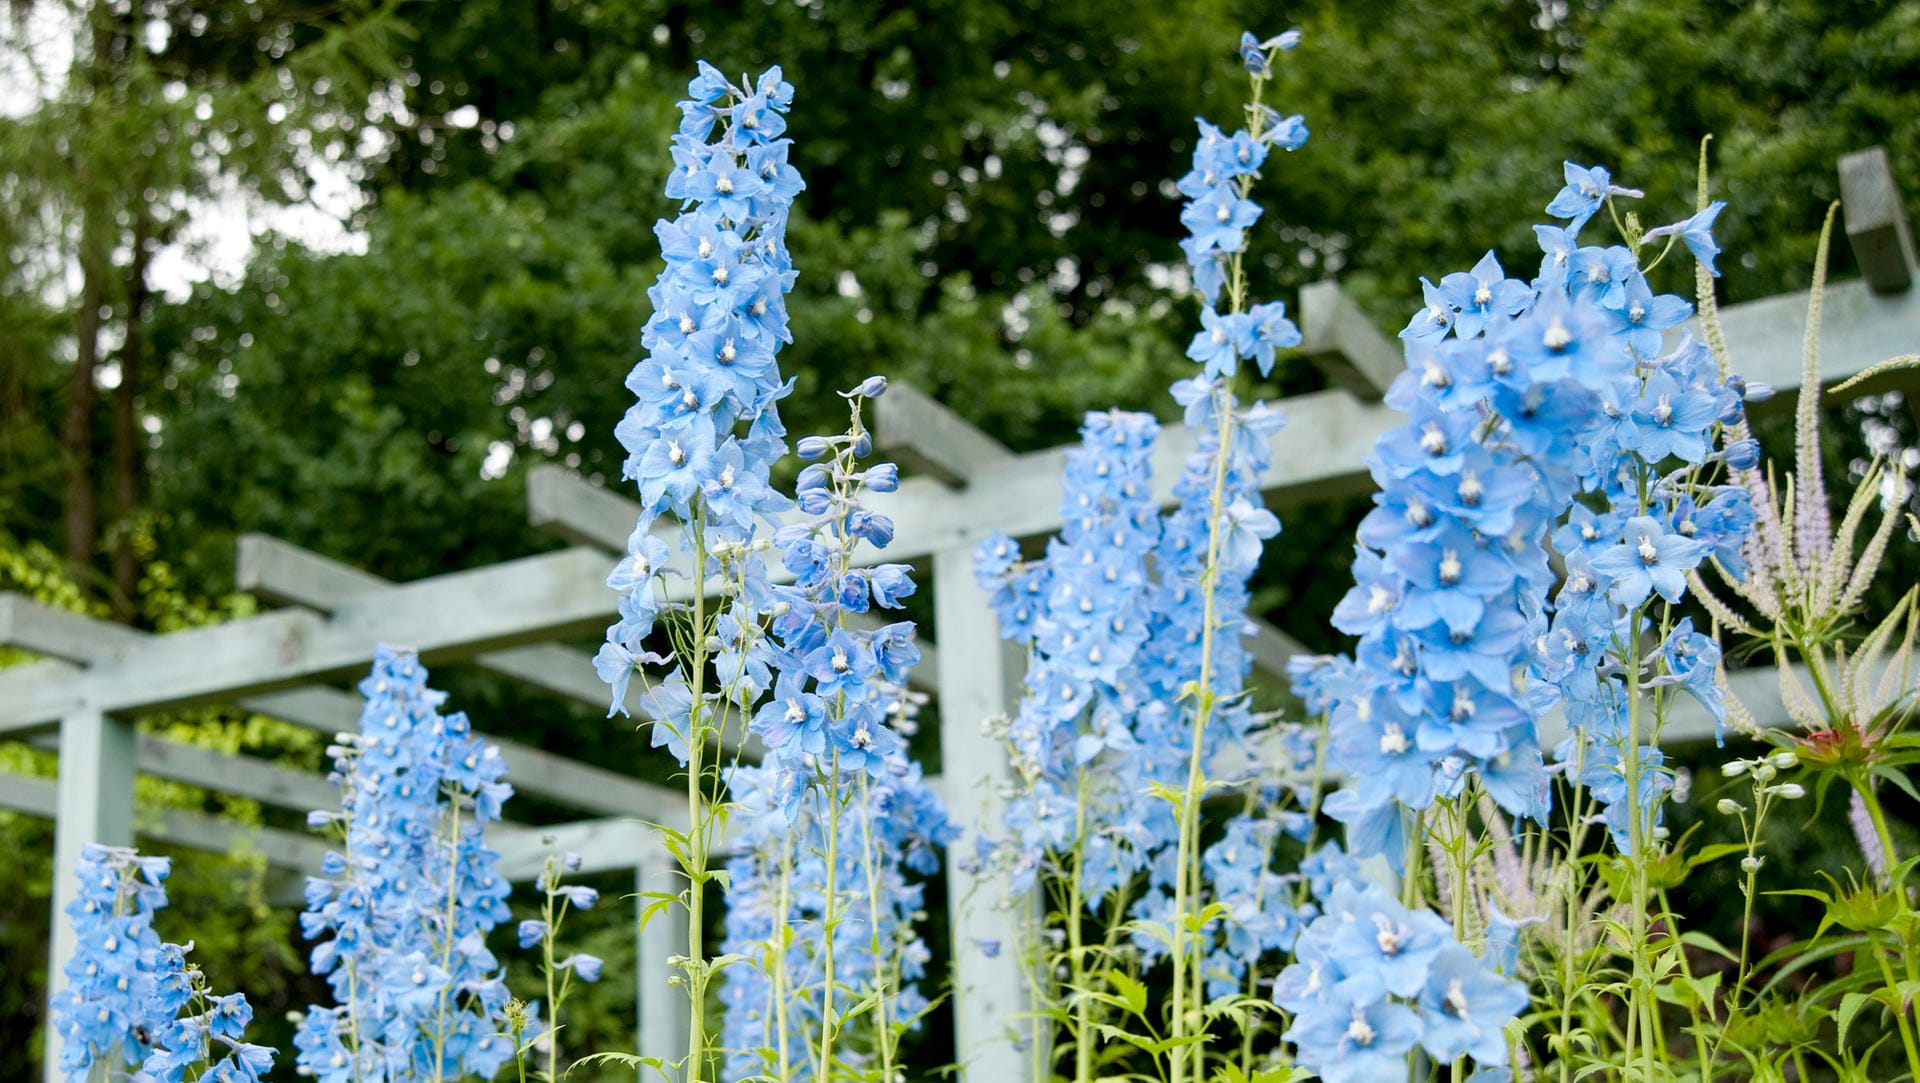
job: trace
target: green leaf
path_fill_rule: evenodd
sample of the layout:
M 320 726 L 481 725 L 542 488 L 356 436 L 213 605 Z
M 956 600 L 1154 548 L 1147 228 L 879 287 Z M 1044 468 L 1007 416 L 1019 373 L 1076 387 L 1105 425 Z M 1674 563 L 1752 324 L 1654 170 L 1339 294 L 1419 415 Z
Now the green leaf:
M 1108 970 L 1101 975 L 1109 986 L 1116 990 L 1125 1008 L 1135 1016 L 1144 1016 L 1147 1002 L 1147 991 L 1144 984 L 1119 970 Z
M 1836 1020 L 1838 1030 L 1836 1044 L 1844 1048 L 1848 1030 L 1860 1010 L 1874 999 L 1870 995 L 1852 991 L 1842 997 Z

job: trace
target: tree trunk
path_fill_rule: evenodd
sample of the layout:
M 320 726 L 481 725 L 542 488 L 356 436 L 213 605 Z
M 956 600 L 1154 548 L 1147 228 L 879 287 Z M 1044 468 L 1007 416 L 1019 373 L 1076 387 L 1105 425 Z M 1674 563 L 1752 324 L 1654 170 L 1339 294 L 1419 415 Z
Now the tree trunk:
M 133 539 L 140 496 L 142 435 L 137 415 L 137 397 L 146 348 L 144 317 L 150 293 L 145 277 L 149 263 L 152 222 L 143 206 L 134 211 L 133 249 L 126 280 L 127 305 L 124 344 L 120 353 L 121 379 L 115 398 L 114 431 L 114 468 L 118 520 L 113 557 L 114 607 L 119 619 L 131 623 L 137 612 L 138 561 Z
M 65 550 L 71 571 L 83 594 L 87 594 L 95 545 L 97 513 L 94 475 L 93 422 L 98 397 L 95 383 L 101 327 L 100 312 L 105 303 L 102 271 L 92 260 L 83 258 L 83 282 L 77 319 L 77 349 L 62 443 L 66 452 L 65 515 Z

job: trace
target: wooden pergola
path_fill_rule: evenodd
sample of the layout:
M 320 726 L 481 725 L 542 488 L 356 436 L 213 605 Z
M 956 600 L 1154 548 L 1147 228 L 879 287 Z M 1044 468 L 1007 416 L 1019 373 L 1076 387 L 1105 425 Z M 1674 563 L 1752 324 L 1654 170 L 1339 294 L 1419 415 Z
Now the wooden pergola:
M 59 781 L 0 774 L 0 807 L 56 820 L 50 995 L 74 946 L 62 914 L 85 843 L 131 844 L 137 834 L 162 847 L 257 852 L 274 870 L 316 873 L 325 845 L 315 837 L 175 810 L 136 810 L 133 779 L 143 773 L 294 810 L 333 807 L 338 796 L 322 776 L 135 731 L 141 712 L 222 702 L 327 734 L 356 728 L 362 700 L 339 685 L 365 672 L 379 643 L 414 647 L 428 665 L 465 661 L 564 700 L 604 709 L 607 693 L 586 652 L 563 643 L 597 635 L 616 615 L 606 576 L 637 518 L 631 500 L 549 465 L 528 474 L 529 519 L 570 544 L 555 551 L 397 584 L 267 536 L 249 535 L 239 542 L 238 585 L 281 608 L 225 624 L 156 636 L 0 593 L 0 642 L 44 658 L 0 672 L 0 736 L 58 748 Z M 886 559 L 916 564 L 935 611 L 913 681 L 937 699 L 944 779 L 936 779 L 958 824 L 998 823 L 1007 775 L 1006 755 L 980 724 L 1016 703 L 1022 659 L 999 638 L 995 616 L 972 574 L 973 547 L 993 530 L 1028 539 L 1058 530 L 1059 485 L 1067 447 L 1017 454 L 915 389 L 897 384 L 876 405 L 877 446 L 910 471 L 897 492 L 872 499 L 897 525 Z M 1263 486 L 1270 504 L 1299 506 L 1368 487 L 1364 455 L 1402 417 L 1379 398 L 1403 364 L 1398 343 L 1372 324 L 1334 282 L 1303 289 L 1299 313 L 1305 353 L 1337 386 L 1283 401 L 1290 422 L 1276 434 Z M 510 878 L 532 880 L 551 845 L 580 853 L 591 871 L 633 870 L 639 891 L 678 891 L 676 866 L 640 820 L 685 821 L 685 794 L 606 767 L 560 757 L 527 742 L 496 737 L 516 788 L 580 814 L 564 826 L 499 825 L 489 833 Z M 1851 154 L 1840 163 L 1847 232 L 1866 277 L 1828 286 L 1824 302 L 1825 379 L 1839 382 L 1884 359 L 1920 348 L 1920 294 L 1912 290 L 1913 247 L 1884 152 Z M 948 861 L 956 1047 L 963 1083 L 1015 1083 L 1026 1078 L 1028 1061 L 1013 1045 L 1023 998 L 1017 953 L 985 954 L 978 942 L 1003 937 L 1008 917 L 999 889 Z M 1721 313 L 1729 347 L 1742 375 L 1789 392 L 1800 383 L 1806 292 L 1729 307 Z M 684 913 L 656 918 L 639 937 L 638 1035 L 641 1050 L 677 1049 L 683 1041 L 686 1004 L 666 961 L 684 945 Z M 1154 453 L 1155 492 L 1165 504 L 1194 434 L 1170 427 Z M 1735 689 L 1764 722 L 1786 722 L 1771 672 L 1736 673 Z M 1250 646 L 1265 679 L 1280 681 L 1297 644 L 1264 625 Z M 1711 736 L 1713 723 L 1698 711 L 1677 717 L 1669 732 L 1682 739 Z M 1913 385 L 1912 373 L 1891 373 L 1860 393 Z M 56 1080 L 57 1050 L 48 1048 L 46 1080 Z

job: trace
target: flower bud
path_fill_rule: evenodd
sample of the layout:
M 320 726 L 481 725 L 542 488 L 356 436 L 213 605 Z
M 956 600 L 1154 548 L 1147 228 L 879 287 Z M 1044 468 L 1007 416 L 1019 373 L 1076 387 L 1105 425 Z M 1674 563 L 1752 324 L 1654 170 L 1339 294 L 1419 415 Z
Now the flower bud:
M 868 487 L 875 492 L 886 493 L 895 491 L 899 484 L 899 475 L 897 465 L 890 463 L 881 463 L 869 468 L 865 474 L 865 480 Z
M 1777 775 L 1777 769 L 1770 764 L 1762 761 L 1752 767 L 1753 776 L 1756 781 L 1763 784 L 1771 782 Z
M 1724 815 L 1736 815 L 1744 812 L 1746 807 L 1731 798 L 1721 798 L 1716 806 L 1717 811 Z
M 1782 750 L 1768 757 L 1769 762 L 1778 769 L 1789 769 L 1798 765 L 1799 761 L 1796 753 L 1791 750 Z
M 1734 760 L 1723 765 L 1722 772 L 1725 777 L 1732 778 L 1739 778 L 1749 770 L 1751 765 L 1745 760 Z
M 1795 783 L 1787 783 L 1772 787 L 1767 792 L 1776 795 L 1785 800 L 1796 800 L 1804 797 L 1806 792 L 1802 785 Z
M 1750 874 L 1756 873 L 1762 866 L 1764 859 L 1756 856 L 1749 856 L 1742 859 L 1740 866 L 1743 872 Z
M 821 458 L 829 452 L 830 448 L 829 441 L 824 437 L 815 435 L 801 438 L 796 445 L 796 454 L 804 461 L 811 461 Z
M 887 382 L 884 376 L 875 375 L 868 378 L 855 388 L 851 394 L 871 399 L 881 397 L 887 389 Z

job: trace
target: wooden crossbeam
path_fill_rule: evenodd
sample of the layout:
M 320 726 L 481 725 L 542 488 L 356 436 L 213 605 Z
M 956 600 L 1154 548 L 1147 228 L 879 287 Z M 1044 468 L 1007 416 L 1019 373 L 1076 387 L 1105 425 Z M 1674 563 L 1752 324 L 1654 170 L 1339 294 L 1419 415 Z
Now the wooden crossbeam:
M 345 603 L 376 597 L 395 588 L 394 583 L 318 553 L 263 534 L 249 533 L 239 539 L 236 566 L 237 587 L 278 603 L 302 606 L 323 613 L 333 612 Z M 604 712 L 609 700 L 608 686 L 598 677 L 589 654 L 555 643 L 540 643 L 477 654 L 471 661 L 481 668 L 508 677 Z M 625 703 L 630 713 L 638 711 L 642 690 L 631 688 Z
M 324 842 L 292 832 L 241 824 L 210 815 L 183 810 L 137 810 L 134 819 L 136 833 L 163 844 L 216 853 L 258 853 L 274 867 L 302 873 L 317 873 L 327 848 Z M 50 779 L 0 772 L 0 809 L 53 820 L 58 809 L 58 784 Z
M 1301 289 L 1299 321 L 1302 337 L 1299 350 L 1341 387 L 1363 399 L 1378 400 L 1404 368 L 1401 346 L 1380 330 L 1351 297 L 1336 282 L 1329 280 L 1305 284 Z
M 905 467 L 936 479 L 951 487 L 958 487 L 991 470 L 1009 465 L 1015 456 L 1005 446 L 932 397 L 905 383 L 893 382 L 884 396 L 874 402 L 875 449 Z
M 329 618 L 305 609 L 283 610 L 217 625 L 167 634 L 114 650 L 77 678 L 32 664 L 0 671 L 0 733 L 43 724 L 79 708 L 118 712 L 188 705 L 349 675 L 363 668 L 379 643 L 410 645 L 427 662 L 460 660 L 492 649 L 598 632 L 612 613 L 611 597 L 604 587 L 605 559 L 596 549 L 572 548 L 408 583 L 340 606 Z
M 628 813 L 656 819 L 684 815 L 684 797 L 672 790 L 508 740 L 490 736 L 512 768 L 509 780 L 521 791 L 592 812 L 613 814 Z M 0 670 L 0 686 L 11 674 L 36 670 L 43 680 L 83 681 L 87 672 L 71 662 L 106 661 L 159 637 L 51 607 L 16 594 L 0 594 L 0 643 L 66 659 Z M 312 785 L 290 783 L 276 766 L 144 736 L 136 747 L 141 771 L 273 802 L 276 794 L 319 794 Z M 328 735 L 356 730 L 363 701 L 358 695 L 329 687 L 313 686 L 236 698 L 237 706 Z M 335 802 L 331 795 L 324 801 L 287 807 L 327 807 Z M 196 778 L 183 763 L 208 773 Z M 204 756 L 221 756 L 219 763 L 201 762 Z

